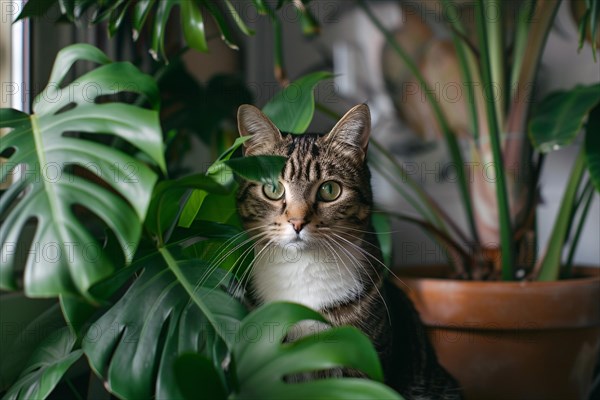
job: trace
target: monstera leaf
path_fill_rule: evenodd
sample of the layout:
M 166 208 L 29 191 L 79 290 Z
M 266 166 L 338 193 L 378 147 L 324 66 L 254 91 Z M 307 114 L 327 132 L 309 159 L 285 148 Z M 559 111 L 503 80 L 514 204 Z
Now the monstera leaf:
M 354 327 L 339 327 L 326 330 L 290 343 L 282 343 L 290 328 L 295 324 L 303 320 L 324 321 L 323 317 L 315 311 L 300 305 L 291 303 L 270 303 L 255 311 L 244 319 L 239 329 L 241 339 L 236 342 L 232 354 L 236 369 L 236 380 L 239 388 L 233 397 L 240 399 L 292 399 L 320 398 L 337 399 L 362 399 L 366 398 L 389 399 L 400 399 L 400 395 L 381 383 L 365 379 L 351 378 L 335 378 L 296 383 L 286 383 L 284 378 L 290 375 L 339 367 L 347 367 L 361 370 L 374 380 L 383 381 L 382 373 L 377 354 L 368 338 Z
M 0 142 L 0 153 L 9 159 L 0 168 L 0 181 L 7 181 L 12 170 L 12 183 L 0 198 L 0 217 L 2 221 L 0 240 L 2 259 L 0 270 L 0 288 L 13 290 L 19 287 L 19 271 L 24 261 L 23 286 L 28 296 L 53 296 L 66 293 L 78 293 L 89 297 L 88 289 L 95 283 L 113 273 L 115 267 L 100 246 L 92 232 L 82 221 L 89 220 L 89 212 L 99 218 L 117 238 L 126 261 L 130 261 L 140 239 L 141 228 L 157 176 L 151 167 L 124 152 L 105 144 L 108 138 L 118 138 L 135 147 L 147 160 L 164 171 L 162 136 L 157 111 L 159 100 L 157 88 L 152 78 L 142 73 L 129 63 L 113 63 L 100 50 L 88 45 L 78 44 L 63 49 L 57 56 L 48 86 L 35 100 L 32 115 L 9 109 L 0 109 L 0 127 L 12 129 Z M 89 61 L 101 65 L 63 87 L 68 72 L 76 61 Z M 121 92 L 138 93 L 152 106 L 153 110 L 106 99 Z M 28 244 L 24 230 L 31 220 L 36 223 L 33 239 Z M 81 212 L 88 217 L 78 219 Z
M 30 399 L 42 399 L 47 397 L 52 391 L 66 372 L 76 361 L 80 359 L 83 353 L 78 349 L 74 349 L 76 337 L 65 327 L 51 334 L 42 342 L 34 352 L 28 362 L 28 364 L 22 372 L 18 380 L 8 391 L 3 398 L 3 400 Z
M 176 381 L 184 399 L 294 399 L 326 398 L 331 399 L 401 399 L 400 395 L 381 383 L 382 373 L 377 355 L 370 341 L 358 329 L 351 327 L 332 328 L 290 343 L 281 343 L 291 327 L 301 321 L 324 321 L 323 317 L 314 311 L 298 304 L 280 302 L 268 304 L 252 312 L 241 323 L 233 350 L 230 373 L 235 375 L 226 381 L 208 358 L 201 354 L 183 353 L 174 363 Z M 348 367 L 360 370 L 376 381 L 356 378 L 335 378 L 289 383 L 284 379 L 288 376 L 313 371 L 319 371 L 338 367 Z
M 147 266 L 140 276 L 121 299 L 98 320 L 94 323 L 85 336 L 83 347 L 92 368 L 105 379 L 108 390 L 122 398 L 181 398 L 173 373 L 173 363 L 179 355 L 191 352 L 203 354 L 214 362 L 219 370 L 226 353 L 227 346 L 232 346 L 239 323 L 247 313 L 242 305 L 222 291 L 219 286 L 228 282 L 228 275 L 221 270 L 209 271 L 201 260 L 177 261 L 161 252 L 143 261 Z

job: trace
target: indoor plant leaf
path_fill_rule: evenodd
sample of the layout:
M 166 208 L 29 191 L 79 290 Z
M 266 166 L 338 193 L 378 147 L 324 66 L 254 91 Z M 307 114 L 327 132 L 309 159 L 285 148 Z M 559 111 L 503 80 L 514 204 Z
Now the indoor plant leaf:
M 17 381 L 8 391 L 3 398 L 4 400 L 21 399 L 42 399 L 47 397 L 52 391 L 66 372 L 83 355 L 82 351 L 74 348 L 76 336 L 71 333 L 69 329 L 65 327 L 58 330 L 50 334 L 37 348 L 32 355 Z
M 202 52 L 208 52 L 208 46 L 206 40 L 204 23 L 201 11 L 195 2 L 191 1 L 183 1 L 181 4 L 181 22 L 185 38 L 188 45 L 192 48 Z
M 223 400 L 227 399 L 227 395 L 220 378 L 211 360 L 204 356 L 196 353 L 187 353 L 182 355 L 176 360 L 174 365 L 176 381 L 184 399 L 194 400 L 198 399 L 217 400 Z
M 57 0 L 30 0 L 25 3 L 22 10 L 18 16 L 16 21 L 29 17 L 36 17 L 45 15 L 52 6 L 56 4 Z
M 197 215 L 208 193 L 207 191 L 197 189 L 191 193 L 184 206 L 179 220 L 178 225 L 182 227 L 190 227 Z M 243 136 L 236 138 L 236 139 L 231 147 L 224 151 L 207 171 L 208 175 L 216 179 L 224 185 L 228 184 L 229 179 L 225 176 L 223 180 L 225 171 L 218 170 L 217 173 L 211 173 L 211 168 L 215 169 L 221 162 L 229 160 L 232 156 L 244 142 L 250 138 L 249 136 Z M 233 174 L 229 174 L 231 179 Z
M 227 282 L 227 275 L 223 270 L 208 271 L 201 260 L 195 260 L 176 262 L 178 271 L 182 273 L 187 285 L 192 284 L 195 296 L 206 302 L 213 315 L 208 317 L 190 299 L 189 292 L 182 286 L 181 277 L 176 277 L 167 261 L 157 253 L 151 257 L 141 261 L 147 266 L 139 277 L 120 300 L 94 323 L 84 338 L 83 348 L 94 371 L 104 378 L 110 391 L 122 398 L 168 398 L 181 397 L 175 383 L 172 366 L 178 355 L 190 352 L 198 352 L 210 358 L 218 367 L 222 360 L 213 353 L 218 340 L 211 320 L 221 324 L 215 329 L 228 329 L 235 332 L 232 328 L 244 317 L 246 312 L 243 306 L 222 291 L 218 286 Z
M 202 190 L 208 193 L 222 194 L 226 194 L 230 193 L 230 189 L 222 185 L 211 177 L 204 174 L 194 174 L 174 180 L 167 180 L 159 182 L 155 187 L 145 224 L 149 231 L 157 237 L 160 243 L 165 243 L 168 239 L 168 231 L 173 229 L 186 202 L 185 193 L 192 189 Z
M 585 154 L 587 165 L 591 179 L 597 191 L 600 192 L 600 106 L 596 106 L 590 113 L 586 128 L 585 145 Z
M 323 80 L 332 78 L 334 76 L 329 72 L 317 72 L 307 75 L 289 84 L 286 88 L 279 92 L 264 106 L 262 110 L 281 131 L 298 134 L 304 133 L 312 120 L 314 112 L 314 95 L 313 90 L 318 83 Z
M 5 293 L 0 300 L 0 326 L 4 327 L 3 333 L 0 337 L 0 349 L 3 349 L 0 361 L 0 392 L 4 393 L 10 386 L 14 384 L 25 367 L 28 361 L 35 350 L 45 338 L 43 334 L 55 331 L 66 325 L 59 306 L 54 299 L 30 299 L 18 293 Z M 34 332 L 42 334 L 31 334 Z
M 238 389 L 235 398 L 245 399 L 250 398 L 276 399 L 291 398 L 310 398 L 319 397 L 340 399 L 355 398 L 381 398 L 396 399 L 401 398 L 398 394 L 383 384 L 365 379 L 337 378 L 296 383 L 286 383 L 283 378 L 288 375 L 337 367 L 349 367 L 361 370 L 373 379 L 382 381 L 382 372 L 377 355 L 369 339 L 357 329 L 353 327 L 340 327 L 328 329 L 302 338 L 290 343 L 281 343 L 293 324 L 306 320 L 325 322 L 324 318 L 318 313 L 306 307 L 291 303 L 270 303 L 259 308 L 245 318 L 238 330 L 240 338 L 233 348 L 233 358 L 236 370 Z
M 64 293 L 79 293 L 85 295 L 91 285 L 112 273 L 115 269 L 86 225 L 73 209 L 81 207 L 96 215 L 115 234 L 128 263 L 139 241 L 141 230 L 157 175 L 149 166 L 122 151 L 104 144 L 100 141 L 107 136 L 120 138 L 142 151 L 148 160 L 164 170 L 162 151 L 162 136 L 157 112 L 121 102 L 95 102 L 103 96 L 124 92 L 140 93 L 154 108 L 158 107 L 158 91 L 152 78 L 142 73 L 129 63 L 113 63 L 99 50 L 90 45 L 76 44 L 59 51 L 47 88 L 34 100 L 33 115 L 28 115 L 12 110 L 1 109 L 0 127 L 13 128 L 0 142 L 0 153 L 13 150 L 0 172 L 0 180 L 5 180 L 10 171 L 21 165 L 25 172 L 15 178 L 0 200 L 0 216 L 4 218 L 0 241 L 5 258 L 0 269 L 0 287 L 10 289 L 18 288 L 16 273 L 20 257 L 15 250 L 25 224 L 32 220 L 37 222 L 35 234 L 25 261 L 24 280 L 25 292 L 31 296 L 52 296 Z M 60 86 L 73 64 L 79 60 L 103 64 L 64 87 Z
M 223 199 L 227 203 L 234 202 L 234 190 L 236 186 L 233 179 L 235 173 L 245 179 L 261 182 L 271 182 L 277 180 L 286 161 L 286 157 L 274 156 L 255 156 L 230 159 L 231 155 L 246 139 L 238 138 L 232 147 L 225 151 L 221 157 L 207 170 L 207 176 L 215 180 L 225 187 L 231 188 L 227 194 L 230 199 Z M 184 206 L 179 221 L 179 226 L 185 227 L 189 227 L 198 214 L 205 202 L 211 195 L 207 190 L 197 190 L 191 193 Z M 212 221 L 225 223 L 227 219 L 222 218 L 220 213 L 209 218 Z M 222 210 L 228 212 L 226 207 Z M 230 213 L 228 217 L 234 215 Z
M 288 158 L 280 156 L 246 156 L 248 157 L 231 159 L 224 162 L 234 173 L 247 180 L 255 181 L 265 183 L 269 183 L 277 181 Z
M 540 103 L 535 109 L 529 125 L 529 134 L 532 142 L 538 150 L 545 153 L 565 146 L 571 143 L 580 130 L 584 119 L 588 113 L 600 100 L 600 83 L 592 85 L 584 86 L 578 86 L 570 90 L 551 93 L 545 98 Z

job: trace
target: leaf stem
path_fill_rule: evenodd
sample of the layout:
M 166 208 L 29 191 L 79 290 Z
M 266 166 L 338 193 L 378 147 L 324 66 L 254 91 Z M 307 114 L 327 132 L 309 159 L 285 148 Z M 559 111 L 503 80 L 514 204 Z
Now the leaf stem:
M 212 312 L 206 304 L 199 297 L 196 292 L 195 286 L 189 281 L 172 255 L 166 247 L 160 247 L 158 250 L 169 268 L 179 282 L 192 300 L 198 307 L 210 323 L 215 330 L 216 333 L 229 345 L 227 333 L 223 329 L 223 328 L 214 317 Z
M 569 177 L 567 186 L 559 207 L 558 215 L 555 221 L 551 235 L 548 241 L 544 255 L 535 269 L 534 274 L 539 274 L 536 280 L 543 281 L 551 281 L 556 280 L 559 276 L 562 252 L 565 244 L 566 236 L 576 197 L 586 167 L 585 156 L 585 148 L 582 146 Z
M 587 220 L 587 216 L 594 197 L 594 188 L 590 180 L 588 180 L 585 186 L 584 192 L 582 196 L 582 200 L 586 202 L 580 215 L 576 230 L 571 241 L 571 245 L 565 265 L 565 277 L 570 278 L 572 274 L 572 267 L 574 258 L 579 242 L 580 237 L 584 227 Z
M 469 112 L 471 131 L 476 144 L 479 140 L 478 112 L 477 114 L 476 103 L 473 85 L 473 75 L 471 68 L 476 69 L 476 65 L 468 43 L 465 37 L 465 30 L 458 17 L 459 16 L 449 17 L 452 28 L 452 38 L 457 54 L 461 73 L 465 83 L 470 84 L 467 88 L 467 105 Z M 443 5 L 447 15 L 452 8 L 450 6 L 452 0 L 443 0 Z M 475 69 L 475 74 L 478 74 Z
M 500 229 L 502 277 L 503 280 L 513 280 L 513 267 L 514 257 L 513 240 L 505 173 L 500 137 L 499 124 L 496 106 L 494 100 L 494 95 L 492 77 L 491 56 L 486 45 L 480 46 L 481 58 L 481 70 L 485 94 L 486 114 L 493 159 L 496 167 L 496 194 Z M 482 40 L 482 43 L 488 43 L 488 34 L 485 22 L 486 17 L 482 0 L 476 1 L 476 20 L 478 35 Z

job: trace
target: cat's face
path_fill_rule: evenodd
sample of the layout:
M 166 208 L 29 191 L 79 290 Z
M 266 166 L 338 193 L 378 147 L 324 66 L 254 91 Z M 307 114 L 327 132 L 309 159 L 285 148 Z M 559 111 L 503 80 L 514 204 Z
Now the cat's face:
M 245 144 L 245 155 L 280 155 L 288 158 L 277 185 L 245 181 L 241 184 L 238 194 L 239 211 L 246 230 L 260 242 L 283 247 L 291 243 L 298 248 L 319 245 L 325 242 L 343 244 L 344 239 L 355 242 L 361 238 L 369 224 L 372 201 L 369 172 L 366 163 L 366 151 L 370 128 L 370 117 L 367 105 L 359 105 L 350 110 L 328 134 L 282 135 L 269 119 L 255 107 L 244 105 L 238 110 L 238 124 L 241 136 L 250 135 L 250 139 Z

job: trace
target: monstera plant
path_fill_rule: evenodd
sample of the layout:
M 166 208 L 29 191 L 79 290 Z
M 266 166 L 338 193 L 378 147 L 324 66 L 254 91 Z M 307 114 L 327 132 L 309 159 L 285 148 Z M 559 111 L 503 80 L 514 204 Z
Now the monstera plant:
M 333 398 L 399 398 L 396 393 L 382 384 L 382 369 L 370 341 L 356 328 L 341 327 L 291 343 L 282 343 L 291 325 L 305 319 L 324 321 L 323 317 L 310 309 L 290 303 L 274 303 L 249 313 L 246 307 L 228 293 L 225 286 L 242 273 L 250 246 L 237 219 L 234 206 L 235 174 L 258 182 L 276 179 L 285 162 L 285 157 L 233 157 L 244 139 L 237 140 L 205 173 L 169 179 L 165 173 L 163 134 L 159 118 L 160 98 L 156 81 L 127 62 L 112 62 L 97 48 L 81 43 L 64 48 L 57 56 L 48 86 L 35 100 L 32 115 L 9 109 L 0 109 L 0 127 L 7 130 L 0 145 L 2 181 L 11 183 L 0 197 L 2 263 L 0 269 L 0 287 L 4 290 L 23 290 L 28 297 L 57 297 L 59 303 L 45 314 L 62 314 L 63 323 L 46 330 L 37 348 L 23 359 L 10 387 L 4 387 L 6 399 L 47 398 L 71 368 L 75 376 L 90 369 L 113 395 L 124 399 L 159 398 L 304 398 L 318 395 Z M 301 107 L 286 103 L 279 95 L 264 109 L 284 127 L 303 132 L 314 113 L 313 87 L 331 74 L 316 73 L 296 82 L 302 89 Z M 359 369 L 372 379 L 333 379 L 292 384 L 284 382 L 287 375 L 339 366 Z M 96 67 L 70 82 L 65 79 L 74 64 L 86 61 Z M 77 391 L 69 377 L 65 386 Z

